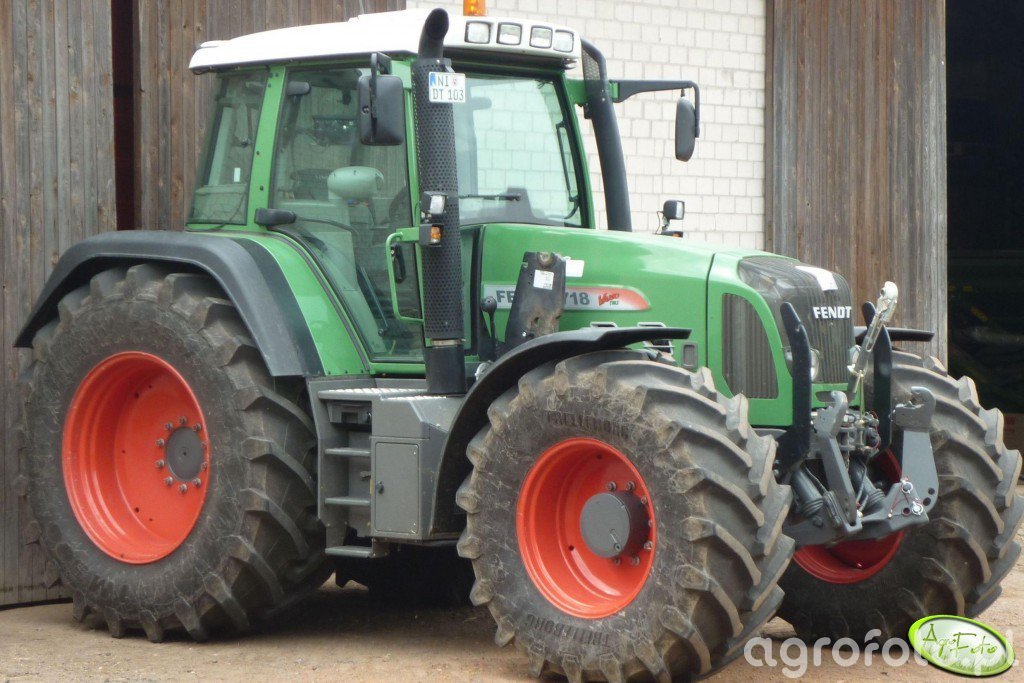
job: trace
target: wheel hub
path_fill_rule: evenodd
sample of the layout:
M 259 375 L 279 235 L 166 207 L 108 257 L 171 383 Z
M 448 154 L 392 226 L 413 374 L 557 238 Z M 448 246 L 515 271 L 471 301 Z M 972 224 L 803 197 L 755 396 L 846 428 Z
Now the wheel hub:
M 580 530 L 586 545 L 594 554 L 604 558 L 613 558 L 633 554 L 641 549 L 649 531 L 647 513 L 639 498 L 628 493 L 597 493 L 587 501 L 580 516 Z
M 196 429 L 185 426 L 180 426 L 172 431 L 165 444 L 165 459 L 171 474 L 180 481 L 191 482 L 199 476 L 204 460 L 203 444 Z

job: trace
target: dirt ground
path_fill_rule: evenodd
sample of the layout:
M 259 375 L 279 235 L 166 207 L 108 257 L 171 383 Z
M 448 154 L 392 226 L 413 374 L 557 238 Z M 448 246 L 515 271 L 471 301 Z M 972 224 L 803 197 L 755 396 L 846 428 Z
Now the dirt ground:
M 70 604 L 55 604 L 0 611 L 0 681 L 65 680 L 116 681 L 197 679 L 235 681 L 293 680 L 316 681 L 530 681 L 525 660 L 512 648 L 498 649 L 493 643 L 494 624 L 486 610 L 469 608 L 451 610 L 406 608 L 382 605 L 358 587 L 339 589 L 329 583 L 276 624 L 241 638 L 198 644 L 181 639 L 154 645 L 138 635 L 115 641 L 105 631 L 72 622 Z M 821 666 L 808 668 L 805 679 L 827 681 L 932 681 L 953 676 L 912 662 L 898 668 L 886 666 L 876 654 L 871 666 L 840 667 L 825 650 Z M 1004 594 L 981 618 L 1009 637 L 1024 630 L 1024 562 L 1019 562 L 1004 583 Z M 776 667 L 750 665 L 741 658 L 709 681 L 787 681 L 781 661 Z M 776 618 L 768 625 L 765 635 L 773 638 L 776 660 L 780 641 L 793 634 L 788 624 Z M 1002 680 L 1024 680 L 1020 668 L 1008 672 Z M 1016 641 L 1017 651 L 1024 651 L 1024 642 Z

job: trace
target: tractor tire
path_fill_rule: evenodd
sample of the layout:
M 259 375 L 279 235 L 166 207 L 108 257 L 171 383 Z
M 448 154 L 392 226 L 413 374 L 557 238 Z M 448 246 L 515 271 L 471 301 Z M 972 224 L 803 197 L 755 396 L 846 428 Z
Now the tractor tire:
M 792 495 L 772 477 L 775 441 L 756 435 L 747 422 L 747 401 L 742 395 L 728 400 L 715 391 L 709 370 L 692 373 L 634 351 L 610 351 L 584 355 L 533 369 L 488 408 L 489 422 L 467 447 L 473 470 L 456 495 L 458 504 L 467 514 L 467 525 L 458 547 L 461 555 L 472 560 L 476 578 L 470 598 L 475 605 L 487 605 L 497 625 L 496 644 L 513 643 L 528 656 L 533 675 L 562 674 L 571 681 L 661 679 L 703 675 L 731 661 L 775 612 L 783 597 L 776 583 L 790 560 L 794 543 L 780 532 Z M 630 509 L 627 521 L 615 508 Z
M 1024 514 L 1024 499 L 1016 495 L 1015 485 L 1021 466 L 1020 452 L 1007 449 L 1003 442 L 1003 416 L 997 409 L 983 410 L 971 378 L 952 379 L 938 360 L 895 351 L 892 384 L 895 403 L 909 400 L 911 386 L 927 387 L 936 397 L 936 410 L 930 435 L 939 477 L 939 495 L 926 523 L 877 541 L 861 541 L 859 547 L 840 544 L 826 554 L 820 547 L 800 548 L 781 583 L 787 595 L 778 614 L 793 625 L 799 636 L 812 640 L 822 637 L 870 640 L 869 631 L 878 629 L 880 639 L 906 638 L 912 622 L 932 614 L 977 616 L 1001 594 L 1000 582 L 1021 554 L 1015 535 Z M 898 428 L 894 428 L 893 447 L 898 447 L 901 438 Z M 851 564 L 857 557 L 868 557 L 867 561 Z
M 34 520 L 29 526 L 29 541 L 40 544 L 48 557 L 47 582 L 63 584 L 73 596 L 75 619 L 105 622 L 114 638 L 140 628 L 151 641 L 161 641 L 167 632 L 182 629 L 196 641 L 223 631 L 238 632 L 284 608 L 326 579 L 331 568 L 324 560 L 324 530 L 315 515 L 315 435 L 310 417 L 300 406 L 305 394 L 302 381 L 271 378 L 236 310 L 210 278 L 145 264 L 103 271 L 61 300 L 58 315 L 35 334 L 33 361 L 23 377 L 25 394 L 20 449 L 27 473 L 27 494 Z

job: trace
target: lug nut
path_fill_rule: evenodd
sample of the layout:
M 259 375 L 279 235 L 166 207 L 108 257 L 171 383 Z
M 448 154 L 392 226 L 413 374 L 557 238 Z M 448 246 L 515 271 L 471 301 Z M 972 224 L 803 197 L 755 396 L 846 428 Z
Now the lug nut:
M 168 486 L 172 485 L 174 481 L 172 477 L 168 477 L 164 479 L 164 483 Z
M 648 501 L 647 497 L 645 496 L 643 497 L 641 497 L 640 501 L 642 505 L 647 505 Z
M 196 478 L 192 480 L 193 485 L 197 488 L 200 488 L 202 484 L 202 480 L 200 478 Z
M 901 488 L 903 492 L 909 493 L 914 490 L 913 484 L 909 481 L 904 481 Z
M 164 468 L 165 464 L 166 464 L 164 460 L 160 459 L 155 462 L 156 469 L 160 469 Z
M 187 424 L 187 419 L 184 415 L 178 418 L 179 424 L 183 425 Z
M 634 567 L 635 566 L 639 565 L 640 561 L 640 560 L 639 556 L 634 555 L 631 559 L 631 563 Z
M 635 483 L 631 481 L 628 481 L 625 486 L 626 490 L 626 491 L 630 492 L 634 490 L 635 488 Z
M 202 425 L 198 423 L 193 426 L 193 430 L 197 433 L 201 432 L 202 430 Z
M 649 551 L 653 550 L 653 543 L 650 541 L 646 541 L 643 546 L 644 550 Z
M 616 490 L 617 488 L 616 484 L 613 482 L 608 482 L 606 486 L 607 490 L 611 492 Z
M 613 564 L 617 566 L 618 565 L 621 563 L 621 558 L 617 556 L 613 558 Z
M 200 468 L 203 472 L 204 471 L 208 469 L 208 463 L 204 462 L 202 462 L 200 466 Z
M 156 441 L 156 445 L 159 447 L 164 447 L 166 442 L 163 438 L 158 438 Z
M 166 422 L 168 423 L 165 423 L 164 427 L 167 431 L 171 431 L 173 428 L 173 424 L 170 422 Z
M 188 488 L 186 484 L 181 484 L 179 487 L 179 491 L 181 494 L 185 494 L 187 492 Z

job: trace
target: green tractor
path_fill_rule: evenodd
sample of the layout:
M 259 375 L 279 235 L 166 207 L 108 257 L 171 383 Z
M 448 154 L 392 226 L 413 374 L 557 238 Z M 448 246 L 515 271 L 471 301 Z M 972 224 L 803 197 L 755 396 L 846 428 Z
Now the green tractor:
M 601 52 L 573 31 L 544 22 L 449 15 L 438 10 L 361 16 L 346 23 L 287 29 L 201 45 L 190 66 L 217 79 L 214 113 L 185 232 L 114 232 L 84 240 L 62 256 L 16 343 L 34 352 L 27 370 L 20 440 L 34 520 L 28 534 L 49 556 L 45 577 L 73 594 L 75 618 L 103 620 L 115 638 L 140 630 L 153 642 L 180 628 L 196 639 L 247 628 L 280 612 L 334 573 L 384 596 L 440 598 L 465 592 L 495 618 L 497 644 L 516 643 L 535 673 L 608 681 L 699 676 L 722 667 L 777 613 L 808 637 L 904 637 L 911 622 L 930 613 L 977 615 L 992 603 L 1021 549 L 1015 539 L 1024 504 L 1015 491 L 1021 456 L 1003 446 L 1001 413 L 981 407 L 971 379 L 952 379 L 938 361 L 895 350 L 892 342 L 928 340 L 932 333 L 890 327 L 898 293 L 890 282 L 857 327 L 849 286 L 841 276 L 780 256 L 631 232 L 626 177 L 613 104 L 647 91 L 678 91 L 675 156 L 688 160 L 699 132 L 699 90 L 691 81 L 609 81 Z M 581 107 L 596 136 L 610 230 L 597 230 L 577 107 Z

